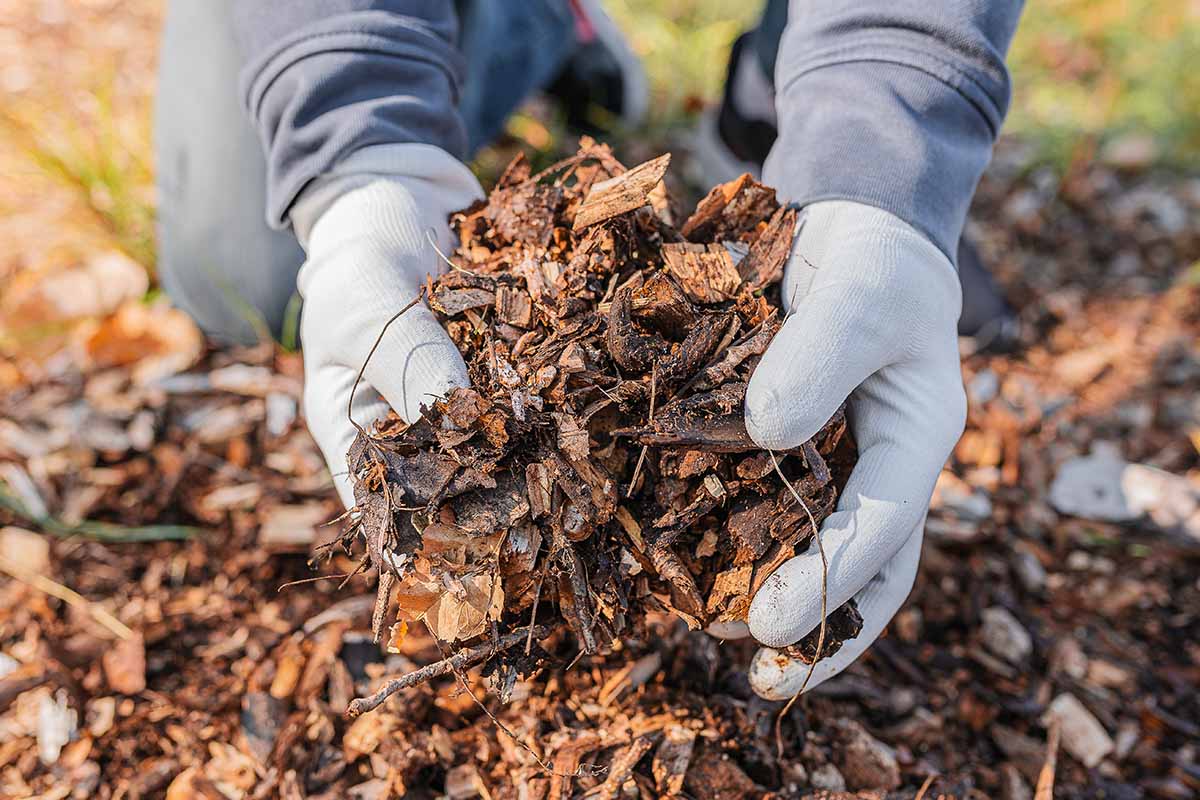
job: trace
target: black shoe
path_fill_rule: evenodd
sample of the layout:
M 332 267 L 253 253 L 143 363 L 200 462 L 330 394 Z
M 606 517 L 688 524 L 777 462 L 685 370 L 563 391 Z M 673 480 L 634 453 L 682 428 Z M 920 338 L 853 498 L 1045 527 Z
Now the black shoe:
M 733 157 L 739 161 L 757 164 L 760 170 L 777 137 L 777 125 L 762 119 L 750 119 L 739 112 L 733 97 L 734 88 L 737 84 L 737 74 L 739 69 L 750 69 L 762 72 L 756 60 L 747 61 L 742 55 L 750 39 L 748 34 L 743 34 L 734 42 L 731 52 L 723 94 L 716 121 L 718 135 Z M 768 78 L 763 76 L 758 79 L 764 81 Z
M 777 136 L 776 125 L 764 120 L 747 118 L 737 110 L 732 96 L 739 69 L 745 68 L 743 53 L 749 40 L 749 34 L 743 34 L 734 42 L 728 64 L 725 85 L 720 105 L 704 112 L 690 144 L 691 155 L 699 166 L 697 180 L 706 187 L 732 180 L 745 172 L 757 178 L 760 174 L 762 166 Z
M 965 235 L 960 239 L 957 255 L 959 280 L 962 290 L 962 309 L 958 323 L 958 336 L 971 339 L 973 352 L 1002 352 L 1010 350 L 1018 343 L 1020 330 L 1018 318 L 983 263 L 975 245 Z
M 615 124 L 630 130 L 643 122 L 649 104 L 647 80 L 643 68 L 620 29 L 604 11 L 599 0 L 580 0 L 571 6 L 576 13 L 583 40 L 554 81 L 546 88 L 546 93 L 558 101 L 565 113 L 568 127 L 574 131 L 596 135 L 612 130 Z

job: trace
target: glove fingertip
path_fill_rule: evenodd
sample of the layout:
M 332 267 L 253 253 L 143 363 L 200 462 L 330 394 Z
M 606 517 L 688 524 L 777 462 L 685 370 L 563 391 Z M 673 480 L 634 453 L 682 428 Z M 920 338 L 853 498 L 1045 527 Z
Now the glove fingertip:
M 786 414 L 776 390 L 766 380 L 758 379 L 757 375 L 752 377 L 746 393 L 744 412 L 745 424 L 750 438 L 761 447 L 768 450 L 785 449 L 790 446 L 784 422 Z
M 804 587 L 813 585 L 812 580 L 820 581 L 820 575 L 811 575 L 814 564 L 803 556 L 798 556 L 785 563 L 769 576 L 753 597 L 747 618 L 750 633 L 759 643 L 769 647 L 782 647 L 793 643 L 805 635 L 819 623 L 819 614 L 815 614 L 814 602 L 819 603 L 819 597 L 814 598 Z
M 771 701 L 780 701 L 790 699 L 800 687 L 797 681 L 797 662 L 778 650 L 762 647 L 755 653 L 749 672 L 749 681 L 754 692 L 763 699 Z
M 768 358 L 764 358 L 752 375 L 747 388 L 744 404 L 744 420 L 750 438 L 761 447 L 768 450 L 786 450 L 798 446 L 816 434 L 826 420 L 819 417 L 810 400 L 802 396 L 799 387 L 810 384 L 794 375 L 785 376 L 785 366 L 774 363 L 768 350 Z
M 364 370 L 365 377 L 383 396 L 395 411 L 411 422 L 419 418 L 423 407 L 428 407 L 438 399 L 445 398 L 452 389 L 471 385 L 466 365 L 457 347 L 427 307 L 416 306 L 390 330 Z
M 432 405 L 436 400 L 446 398 L 453 389 L 470 387 L 470 383 L 465 364 L 455 349 L 453 354 L 447 352 L 444 358 L 439 358 L 436 366 L 416 371 L 404 381 L 402 406 L 406 421 L 415 421 L 421 414 L 423 409 Z

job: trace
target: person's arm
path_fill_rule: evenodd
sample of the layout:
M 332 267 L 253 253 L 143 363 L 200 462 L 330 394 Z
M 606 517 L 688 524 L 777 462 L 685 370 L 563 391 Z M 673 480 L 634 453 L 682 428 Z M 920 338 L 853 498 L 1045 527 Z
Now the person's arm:
M 966 409 L 955 332 L 962 299 L 953 262 L 966 211 L 1008 107 L 1010 86 L 1003 60 L 1022 6 L 1015 0 L 808 0 L 793 3 L 776 70 L 779 136 L 764 168 L 764 178 L 786 200 L 802 207 L 801 226 L 784 278 L 783 298 L 791 314 L 754 373 L 747 392 L 746 419 L 750 434 L 763 448 L 788 449 L 810 438 L 848 397 L 850 423 L 861 455 L 834 512 L 819 533 L 828 557 L 828 609 L 855 598 L 864 621 L 861 634 L 815 668 L 807 689 L 838 673 L 869 647 L 904 601 L 915 579 L 928 503 L 938 474 L 963 429 Z M 816 547 L 812 547 L 777 570 L 754 597 L 749 615 L 749 631 L 768 648 L 789 645 L 820 625 L 823 569 Z M 803 687 L 809 668 L 764 648 L 751 666 L 751 684 L 763 696 L 785 699 Z
M 461 355 L 426 306 L 417 306 L 389 325 L 388 320 L 416 297 L 427 276 L 443 269 L 430 239 L 445 251 L 450 247 L 449 214 L 467 206 L 483 194 L 470 171 L 461 161 L 467 141 L 457 106 L 463 64 L 455 46 L 457 21 L 450 0 L 291 0 L 285 3 L 237 0 L 236 31 L 244 62 L 240 81 L 243 103 L 262 141 L 268 164 L 267 218 L 276 228 L 291 225 L 308 256 L 296 282 L 304 301 L 300 329 L 305 365 L 304 405 L 307 424 L 326 458 L 344 505 L 355 503 L 345 458 L 357 430 L 347 416 L 352 392 L 354 423 L 365 426 L 391 408 L 411 420 L 435 398 L 469 382 Z M 356 376 L 364 363 L 363 385 L 353 390 Z M 386 325 L 386 332 L 368 362 L 368 355 Z
M 789 22 L 781 41 L 775 79 L 779 137 L 763 171 L 766 179 L 788 201 L 803 205 L 823 200 L 847 200 L 882 208 L 921 231 L 953 262 L 966 211 L 1009 106 L 1011 83 L 1004 61 L 1023 3 L 1019 0 L 805 0 L 791 3 Z
M 328 172 L 354 152 L 369 146 L 417 143 L 435 146 L 461 160 L 466 150 L 466 135 L 457 107 L 464 62 L 456 48 L 457 24 L 453 3 L 446 0 L 290 0 L 284 3 L 236 0 L 235 30 L 243 60 L 239 87 L 244 105 L 263 143 L 268 163 L 268 221 L 278 228 L 288 224 L 288 212 L 299 193 L 316 177 Z

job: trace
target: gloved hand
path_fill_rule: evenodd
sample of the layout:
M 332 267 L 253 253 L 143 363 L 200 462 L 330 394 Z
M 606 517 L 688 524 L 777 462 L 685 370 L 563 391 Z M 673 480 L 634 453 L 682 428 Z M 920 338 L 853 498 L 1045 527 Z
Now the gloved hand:
M 446 218 L 483 195 L 471 171 L 443 150 L 424 144 L 377 145 L 358 151 L 305 189 L 291 210 L 292 223 L 308 257 L 296 281 L 304 301 L 300 325 L 305 371 L 304 404 L 308 425 L 329 466 L 342 501 L 348 508 L 355 503 L 345 456 L 357 432 L 347 417 L 350 394 L 359 370 L 387 321 L 416 297 L 428 274 L 438 275 L 445 266 L 428 241 L 431 235 L 445 254 L 449 252 L 451 235 Z M 469 385 L 465 365 L 458 351 L 429 309 L 422 303 L 392 323 L 370 359 L 354 397 L 353 419 L 364 428 L 386 413 L 388 405 L 411 421 L 422 408 L 454 387 Z
M 784 279 L 783 298 L 790 316 L 753 374 L 747 392 L 745 414 L 749 434 L 761 447 L 778 450 L 797 446 L 814 435 L 849 395 L 849 422 L 859 449 L 859 458 L 835 512 L 824 523 L 820 533 L 828 561 L 828 608 L 831 612 L 854 596 L 863 619 L 862 632 L 832 656 L 818 662 L 807 690 L 838 673 L 866 650 L 899 608 L 912 587 L 920 555 L 925 517 L 935 480 L 964 427 L 966 407 L 955 334 L 962 296 L 953 264 L 929 239 L 891 213 L 850 201 L 822 201 L 806 206 Z M 752 665 L 749 679 L 756 692 L 769 699 L 786 699 L 798 691 L 809 667 L 768 648 L 793 644 L 821 623 L 821 561 L 815 544 L 780 567 L 754 596 L 748 617 L 749 631 L 763 645 Z

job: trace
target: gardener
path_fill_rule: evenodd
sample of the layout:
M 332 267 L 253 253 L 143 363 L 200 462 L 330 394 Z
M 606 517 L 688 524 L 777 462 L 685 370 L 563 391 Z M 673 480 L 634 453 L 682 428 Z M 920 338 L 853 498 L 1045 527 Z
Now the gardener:
M 526 94 L 551 85 L 577 117 L 591 100 L 632 121 L 644 110 L 644 86 L 616 30 L 593 1 L 299 0 L 287 4 L 222 0 L 172 0 L 164 40 L 158 125 L 162 279 L 169 293 L 215 337 L 243 341 L 285 327 L 293 289 L 305 299 L 298 327 L 304 352 L 306 417 L 346 503 L 353 501 L 344 458 L 354 434 L 345 412 L 355 376 L 383 325 L 439 266 L 427 237 L 450 249 L 447 216 L 483 195 L 464 159 L 495 135 Z M 865 622 L 860 635 L 818 666 L 809 688 L 837 673 L 869 647 L 905 599 L 916 574 L 927 507 L 936 477 L 963 427 L 965 408 L 956 335 L 962 297 L 954 262 L 967 208 L 1009 104 L 1009 79 L 1003 59 L 1018 19 L 1020 0 L 800 0 L 768 3 L 762 23 L 734 48 L 722 110 L 697 146 L 707 164 L 765 160 L 762 179 L 804 212 L 782 291 L 792 313 L 750 380 L 745 413 L 749 433 L 763 448 L 788 449 L 807 440 L 847 397 L 860 460 L 821 536 L 829 561 L 829 609 L 855 597 Z M 410 420 L 424 403 L 468 382 L 463 360 L 430 311 L 419 307 L 392 325 L 364 373 L 374 392 L 358 391 L 353 416 L 364 422 L 391 406 Z M 789 645 L 820 624 L 821 565 L 815 549 L 784 564 L 753 598 L 748 631 L 768 648 Z M 765 697 L 784 698 L 797 691 L 807 668 L 762 649 L 751 668 L 751 683 Z

